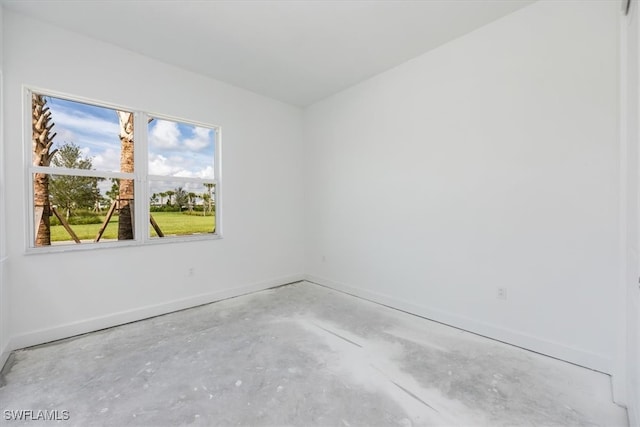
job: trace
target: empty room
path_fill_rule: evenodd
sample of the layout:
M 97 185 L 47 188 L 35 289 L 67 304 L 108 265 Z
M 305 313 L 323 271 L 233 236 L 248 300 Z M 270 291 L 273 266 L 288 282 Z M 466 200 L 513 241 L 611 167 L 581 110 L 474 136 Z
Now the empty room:
M 640 426 L 640 85 L 639 0 L 541 0 L 309 1 L 0 0 L 0 425 L 147 426 Z

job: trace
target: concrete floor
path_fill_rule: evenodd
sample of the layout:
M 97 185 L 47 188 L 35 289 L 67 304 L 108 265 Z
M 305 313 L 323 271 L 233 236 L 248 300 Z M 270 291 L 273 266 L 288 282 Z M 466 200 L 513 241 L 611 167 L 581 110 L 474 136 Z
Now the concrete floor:
M 4 373 L 4 385 L 0 389 L 0 424 L 20 425 L 24 423 L 6 420 L 6 410 L 40 410 L 57 411 L 59 419 L 68 411 L 69 420 L 58 425 L 158 426 L 265 425 L 322 426 L 500 425 L 627 426 L 625 410 L 611 403 L 610 377 L 307 283 L 298 283 L 106 330 L 44 346 L 18 351 Z M 45 425 L 49 423 L 30 421 L 27 425 Z

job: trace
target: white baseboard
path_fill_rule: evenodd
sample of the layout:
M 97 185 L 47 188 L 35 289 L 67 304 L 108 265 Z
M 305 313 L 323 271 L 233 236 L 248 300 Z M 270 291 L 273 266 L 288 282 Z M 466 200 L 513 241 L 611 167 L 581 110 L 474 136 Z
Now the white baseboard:
M 640 426 L 640 395 L 638 390 L 636 388 L 635 390 L 630 387 L 627 396 L 627 410 L 629 421 L 629 426 Z
M 251 293 L 290 283 L 304 280 L 304 274 L 296 274 L 233 288 L 201 294 L 160 304 L 143 307 L 79 321 L 34 331 L 11 337 L 7 346 L 7 358 L 11 351 L 62 339 L 82 334 L 141 320 L 221 300 Z M 7 361 L 3 351 L 0 367 Z
M 599 355 L 508 329 L 430 307 L 399 299 L 386 294 L 348 285 L 313 275 L 296 274 L 233 288 L 193 296 L 169 302 L 135 309 L 38 330 L 12 337 L 0 355 L 0 367 L 4 365 L 11 351 L 78 335 L 209 303 L 303 280 L 349 294 L 477 334 L 598 371 L 610 374 L 612 366 L 612 360 Z
M 387 294 L 375 292 L 355 286 L 352 286 L 314 275 L 306 275 L 306 281 L 359 297 L 377 303 L 451 326 L 512 345 L 610 375 L 613 367 L 613 361 L 606 357 L 583 350 L 571 347 L 555 342 L 543 339 L 499 326 L 479 321 L 449 312 L 393 297 Z
M 6 346 L 6 347 L 0 350 L 0 372 L 1 372 L 7 361 L 11 353 L 8 346 Z

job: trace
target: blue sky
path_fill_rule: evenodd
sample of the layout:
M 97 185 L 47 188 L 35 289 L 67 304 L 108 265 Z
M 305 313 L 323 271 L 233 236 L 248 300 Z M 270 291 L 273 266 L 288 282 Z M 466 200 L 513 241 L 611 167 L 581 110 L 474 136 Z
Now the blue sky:
M 54 148 L 71 141 L 80 147 L 85 157 L 91 157 L 94 169 L 105 171 L 119 171 L 120 153 L 119 127 L 117 115 L 114 110 L 61 99 L 48 97 L 47 105 L 52 113 L 53 130 L 57 135 L 54 140 Z M 210 129 L 158 119 L 154 119 L 148 126 L 149 142 L 149 175 L 157 175 L 214 179 L 214 131 Z

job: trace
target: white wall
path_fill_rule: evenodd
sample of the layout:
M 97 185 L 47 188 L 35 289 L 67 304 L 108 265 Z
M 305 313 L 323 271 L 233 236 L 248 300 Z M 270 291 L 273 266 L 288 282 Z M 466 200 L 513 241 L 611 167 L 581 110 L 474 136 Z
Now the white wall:
M 302 228 L 301 110 L 254 94 L 22 16 L 5 9 L 5 102 L 6 178 L 12 184 L 7 189 L 7 247 L 11 301 L 11 347 L 16 348 L 214 300 L 218 298 L 300 279 L 303 269 L 303 258 L 300 252 Z M 21 107 L 23 84 L 222 126 L 223 160 L 222 172 L 224 236 L 222 240 L 47 254 L 25 255 L 26 210 Z M 195 267 L 195 277 L 186 277 L 190 267 Z
M 640 275 L 640 123 L 640 7 L 637 0 L 633 0 L 629 14 L 622 22 L 623 71 L 622 139 L 623 147 L 622 157 L 623 217 L 623 291 L 621 311 L 626 314 L 625 324 L 621 329 L 626 331 L 621 349 L 624 357 L 625 367 L 620 370 L 621 380 L 616 379 L 614 391 L 625 396 L 625 402 L 627 406 L 631 425 L 640 425 L 640 285 L 638 281 Z M 619 388 L 625 391 L 620 393 Z
M 309 108 L 305 112 L 198 75 L 4 11 L 4 63 L 0 38 L 0 70 L 4 68 L 4 134 L 7 187 L 6 228 L 0 229 L 0 236 L 6 236 L 8 263 L 0 263 L 0 351 L 43 342 L 300 278 L 304 270 L 314 280 L 457 326 L 607 372 L 613 371 L 615 351 L 617 259 L 621 256 L 617 240 L 620 199 L 617 131 L 618 2 L 539 2 Z M 223 130 L 224 239 L 216 241 L 25 256 L 26 209 L 22 136 L 21 97 L 23 84 L 220 125 Z M 495 299 L 497 287 L 507 288 L 507 300 Z M 638 371 L 631 352 L 627 356 L 628 372 Z M 47 45 L 38 42 L 36 28 L 46 35 Z M 299 251 L 306 244 L 306 267 Z M 196 267 L 195 278 L 186 277 L 190 267 Z M 637 382 L 627 388 L 637 396 Z
M 9 315 L 8 286 L 6 278 L 5 257 L 5 213 L 4 206 L 5 182 L 4 171 L 5 169 L 3 151 L 4 141 L 4 129 L 2 117 L 4 113 L 3 102 L 3 97 L 4 89 L 2 84 L 3 80 L 3 9 L 0 3 L 0 367 L 3 366 L 9 355 L 8 340 L 9 342 Z
M 305 114 L 306 157 L 308 164 L 306 213 L 307 271 L 309 279 L 463 328 L 609 373 L 614 362 L 619 249 L 618 45 L 619 3 L 606 1 L 541 1 L 308 108 Z M 496 299 L 497 287 L 507 288 L 507 300 Z

